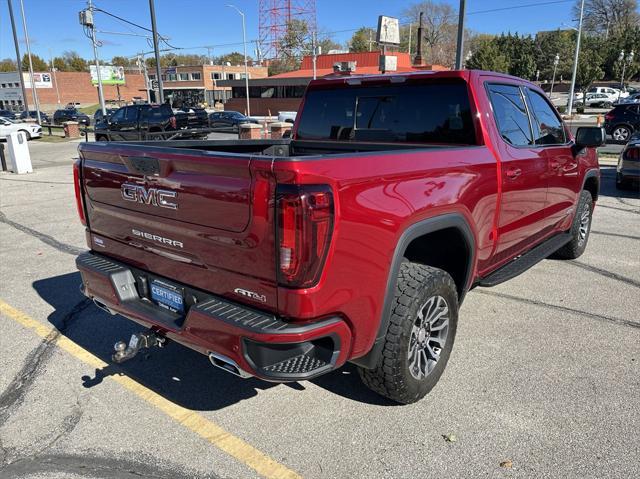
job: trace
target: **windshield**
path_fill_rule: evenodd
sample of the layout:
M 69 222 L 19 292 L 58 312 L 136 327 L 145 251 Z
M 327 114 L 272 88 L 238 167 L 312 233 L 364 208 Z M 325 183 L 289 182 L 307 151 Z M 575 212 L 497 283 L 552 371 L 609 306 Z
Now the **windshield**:
M 419 84 L 402 84 L 344 87 L 336 89 L 312 89 L 307 93 L 297 133 L 297 139 L 318 140 L 363 141 L 448 144 L 475 144 L 476 140 L 466 83 L 451 81 L 447 82 L 427 82 Z

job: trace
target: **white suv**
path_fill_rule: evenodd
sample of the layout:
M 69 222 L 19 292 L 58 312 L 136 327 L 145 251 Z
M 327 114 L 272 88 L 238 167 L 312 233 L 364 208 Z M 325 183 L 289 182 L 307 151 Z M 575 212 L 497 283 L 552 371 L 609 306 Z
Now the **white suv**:
M 625 98 L 630 94 L 615 88 L 607 87 L 592 87 L 587 91 L 587 95 L 596 94 L 605 94 L 612 103 L 616 101 L 620 98 Z M 574 98 L 580 100 L 584 97 L 582 93 L 576 93 Z

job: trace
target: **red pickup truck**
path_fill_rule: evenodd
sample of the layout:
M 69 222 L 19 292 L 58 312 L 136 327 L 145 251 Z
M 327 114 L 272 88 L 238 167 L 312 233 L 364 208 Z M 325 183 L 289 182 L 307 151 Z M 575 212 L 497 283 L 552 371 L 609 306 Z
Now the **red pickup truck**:
M 418 401 L 436 384 L 450 356 L 456 332 L 458 312 L 467 291 L 477 286 L 492 286 L 512 278 L 548 256 L 576 259 L 586 247 L 600 180 L 596 149 L 605 140 L 602 128 L 579 128 L 574 138 L 544 94 L 535 84 L 509 76 L 483 71 L 450 71 L 368 76 L 345 75 L 311 81 L 290 138 L 275 140 L 119 142 L 82 143 L 74 170 L 78 212 L 86 231 L 90 251 L 77 258 L 84 293 L 111 314 L 121 314 L 149 329 L 116 346 L 116 362 L 132 357 L 138 349 L 174 340 L 208 356 L 213 365 L 242 377 L 252 376 L 278 382 L 308 379 L 333 371 L 349 361 L 357 365 L 365 385 L 400 404 Z

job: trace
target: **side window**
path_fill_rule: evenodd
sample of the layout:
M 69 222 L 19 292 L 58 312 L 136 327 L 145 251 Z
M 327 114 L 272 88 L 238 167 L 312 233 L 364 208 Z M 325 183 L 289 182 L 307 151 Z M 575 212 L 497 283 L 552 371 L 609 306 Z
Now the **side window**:
M 131 106 L 125 108 L 124 119 L 128 122 L 133 122 L 137 121 L 138 112 L 138 108 L 133 106 Z
M 531 129 L 525 103 L 519 87 L 515 85 L 493 84 L 489 84 L 488 88 L 492 105 L 497 125 L 503 139 L 514 146 L 519 146 L 530 145 L 533 143 Z
M 125 108 L 121 108 L 115 112 L 111 117 L 111 120 L 114 121 L 122 121 L 124 118 L 125 112 Z
M 527 89 L 528 96 L 533 116 L 535 144 L 539 145 L 564 144 L 566 141 L 564 126 L 554 109 L 550 106 L 546 99 L 541 96 L 538 92 Z

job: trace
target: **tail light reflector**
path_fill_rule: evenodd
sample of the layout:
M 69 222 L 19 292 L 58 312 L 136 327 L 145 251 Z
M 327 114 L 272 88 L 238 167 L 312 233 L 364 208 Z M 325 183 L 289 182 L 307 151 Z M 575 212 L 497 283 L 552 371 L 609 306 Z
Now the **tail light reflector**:
M 640 148 L 638 147 L 631 147 L 626 150 L 624 156 L 624 160 L 640 161 Z
M 80 176 L 81 160 L 79 159 L 73 163 L 73 180 L 76 202 L 77 211 L 81 222 L 85 227 L 87 224 L 82 194 L 82 190 Z
M 615 116 L 612 111 L 610 111 L 605 114 L 605 119 L 608 120 L 612 120 L 614 117 Z
M 277 199 L 278 263 L 279 283 L 287 287 L 304 288 L 313 286 L 319 279 L 329 248 L 333 229 L 334 213 L 333 196 L 329 185 L 279 185 L 276 192 Z

